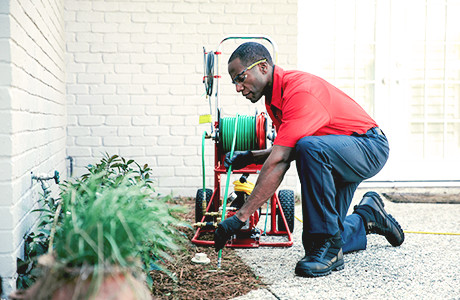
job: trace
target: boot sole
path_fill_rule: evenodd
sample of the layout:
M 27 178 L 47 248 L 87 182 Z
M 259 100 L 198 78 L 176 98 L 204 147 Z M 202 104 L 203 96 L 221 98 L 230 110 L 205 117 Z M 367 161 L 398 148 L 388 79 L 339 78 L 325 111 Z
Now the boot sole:
M 302 277 L 317 277 L 326 276 L 332 273 L 332 271 L 339 271 L 344 269 L 344 260 L 339 260 L 341 261 L 338 261 L 329 268 L 320 272 L 315 272 L 308 268 L 304 268 L 296 266 L 295 270 L 295 274 Z
M 382 213 L 383 213 L 385 217 L 389 219 L 392 224 L 397 228 L 398 228 L 400 233 L 401 233 L 402 240 L 401 242 L 397 241 L 393 241 L 389 240 L 386 236 L 388 242 L 394 247 L 399 246 L 404 242 L 404 232 L 401 227 L 400 225 L 392 215 L 387 213 L 384 208 L 384 203 L 380 196 L 377 193 L 377 197 L 373 198 L 373 197 L 370 198 L 375 199 L 376 199 L 375 203 L 376 203 Z M 363 204 L 366 205 L 368 204 Z

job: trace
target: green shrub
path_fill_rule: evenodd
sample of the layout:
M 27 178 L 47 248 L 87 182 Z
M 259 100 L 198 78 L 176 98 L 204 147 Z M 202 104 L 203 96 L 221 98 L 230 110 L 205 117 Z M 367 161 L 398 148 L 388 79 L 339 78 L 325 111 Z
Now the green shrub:
M 31 243 L 26 243 L 26 247 L 33 246 L 34 251 L 29 251 L 30 256 L 26 261 L 36 261 L 34 255 L 43 254 L 50 247 L 58 265 L 66 268 L 73 267 L 91 266 L 94 270 L 96 279 L 100 280 L 106 268 L 117 266 L 124 268 L 135 268 L 142 266 L 147 276 L 147 282 L 151 283 L 149 272 L 152 268 L 162 268 L 157 265 L 158 260 L 169 258 L 167 252 L 178 250 L 185 237 L 177 228 L 184 225 L 176 214 L 184 209 L 169 203 L 170 196 L 161 197 L 156 194 L 152 185 L 151 170 L 147 165 L 141 166 L 132 160 L 127 160 L 116 155 L 112 156 L 106 155 L 99 163 L 87 167 L 88 173 L 76 179 L 68 181 L 61 185 L 60 199 L 47 204 L 41 210 L 41 220 L 36 230 L 27 236 Z M 25 273 L 20 287 L 27 287 L 34 278 Z M 30 273 L 31 264 L 29 263 L 26 271 Z

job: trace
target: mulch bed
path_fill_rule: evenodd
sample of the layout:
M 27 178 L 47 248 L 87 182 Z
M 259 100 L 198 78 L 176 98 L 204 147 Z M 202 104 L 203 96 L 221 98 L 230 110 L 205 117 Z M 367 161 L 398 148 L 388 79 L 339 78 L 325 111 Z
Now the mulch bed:
M 258 277 L 254 275 L 249 267 L 244 264 L 242 260 L 238 257 L 233 249 L 224 248 L 222 254 L 222 266 L 220 270 L 217 270 L 217 254 L 213 247 L 203 247 L 194 245 L 191 242 L 185 245 L 185 249 L 179 253 L 171 254 L 173 260 L 164 262 L 163 266 L 173 274 L 173 277 L 162 271 L 152 271 L 154 282 L 152 287 L 154 299 L 229 299 L 246 294 L 250 291 L 264 286 L 264 284 Z M 188 213 L 181 216 L 190 223 L 194 223 L 194 210 L 195 200 L 191 198 L 182 198 L 174 202 L 182 204 L 189 208 Z M 201 265 L 190 262 L 194 255 L 201 252 L 207 254 L 211 261 L 208 265 Z M 189 229 L 184 230 L 190 241 L 196 230 Z

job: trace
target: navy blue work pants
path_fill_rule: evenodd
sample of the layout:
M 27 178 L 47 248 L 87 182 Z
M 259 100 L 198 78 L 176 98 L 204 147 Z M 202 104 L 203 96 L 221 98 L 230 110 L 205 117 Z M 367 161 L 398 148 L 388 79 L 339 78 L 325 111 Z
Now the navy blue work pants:
M 342 135 L 308 136 L 299 140 L 296 145 L 296 161 L 298 174 L 301 184 L 303 220 L 303 242 L 305 249 L 311 239 L 329 237 L 341 232 L 344 252 L 348 252 L 365 249 L 367 244 L 366 233 L 363 222 L 360 216 L 356 214 L 347 215 L 355 190 L 362 181 L 375 175 L 382 169 L 388 158 L 389 152 L 388 140 L 378 128 L 374 128 L 362 135 L 354 134 L 350 136 Z

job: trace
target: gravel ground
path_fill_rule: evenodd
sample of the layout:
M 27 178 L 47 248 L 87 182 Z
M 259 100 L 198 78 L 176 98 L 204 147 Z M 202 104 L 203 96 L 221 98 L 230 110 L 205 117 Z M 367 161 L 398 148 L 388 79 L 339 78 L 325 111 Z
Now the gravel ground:
M 249 299 L 398 299 L 460 299 L 460 235 L 435 235 L 407 233 L 405 241 L 400 247 L 392 247 L 383 236 L 375 235 L 368 235 L 368 246 L 366 250 L 345 255 L 345 269 L 325 277 L 315 278 L 304 278 L 293 275 L 296 262 L 304 256 L 301 241 L 302 224 L 296 220 L 294 234 L 294 246 L 287 248 L 275 248 L 241 249 L 237 251 L 242 258 L 264 282 L 269 284 L 268 288 L 255 291 L 236 299 L 242 300 Z M 460 204 L 412 204 L 394 203 L 384 200 L 386 210 L 396 218 L 405 231 L 453 232 L 460 233 Z M 357 204 L 366 190 L 358 189 L 351 207 Z M 301 217 L 300 205 L 296 209 L 296 216 Z

